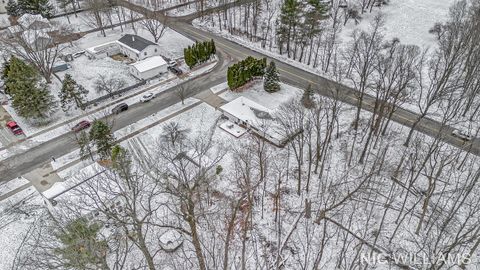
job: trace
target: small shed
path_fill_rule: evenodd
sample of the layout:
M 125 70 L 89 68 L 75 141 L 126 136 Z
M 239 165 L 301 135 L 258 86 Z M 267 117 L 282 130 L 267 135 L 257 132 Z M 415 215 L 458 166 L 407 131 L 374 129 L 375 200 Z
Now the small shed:
M 167 64 L 165 60 L 160 56 L 153 56 L 141 61 L 139 61 L 130 65 L 130 73 L 135 77 L 141 80 L 146 80 L 167 72 Z
M 71 66 L 65 62 L 61 61 L 54 63 L 52 70 L 55 73 L 65 71 L 71 68 Z

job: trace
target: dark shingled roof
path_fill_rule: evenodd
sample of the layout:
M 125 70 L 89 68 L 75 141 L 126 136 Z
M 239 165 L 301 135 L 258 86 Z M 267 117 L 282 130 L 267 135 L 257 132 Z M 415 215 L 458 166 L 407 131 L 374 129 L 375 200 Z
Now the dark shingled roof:
M 135 35 L 127 34 L 118 40 L 118 41 L 122 43 L 131 48 L 135 49 L 139 51 L 142 51 L 147 47 L 151 45 L 156 45 L 156 44 L 139 36 Z

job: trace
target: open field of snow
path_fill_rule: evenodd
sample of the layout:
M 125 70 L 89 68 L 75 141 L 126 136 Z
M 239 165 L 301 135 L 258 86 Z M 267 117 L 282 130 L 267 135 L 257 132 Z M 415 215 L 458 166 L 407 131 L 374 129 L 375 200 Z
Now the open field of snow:
M 436 41 L 434 36 L 428 32 L 436 22 L 443 22 L 447 20 L 450 6 L 455 3 L 455 0 L 425 0 L 421 1 L 409 0 L 392 0 L 380 9 L 374 7 L 374 12 L 370 13 L 365 13 L 361 15 L 362 19 L 357 26 L 353 20 L 349 21 L 342 31 L 341 36 L 344 41 L 348 41 L 354 29 L 367 30 L 373 19 L 378 14 L 383 14 L 385 22 L 383 32 L 386 39 L 399 38 L 402 43 L 416 45 L 422 47 L 428 47 L 435 46 Z

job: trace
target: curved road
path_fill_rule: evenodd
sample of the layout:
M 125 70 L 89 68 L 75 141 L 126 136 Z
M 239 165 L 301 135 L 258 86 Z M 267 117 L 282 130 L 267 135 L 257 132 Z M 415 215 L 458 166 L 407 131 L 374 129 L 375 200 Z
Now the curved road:
M 219 58 L 219 63 L 213 71 L 201 77 L 193 79 L 184 83 L 190 91 L 188 96 L 193 96 L 198 93 L 225 81 L 226 69 L 231 62 L 251 56 L 256 57 L 265 57 L 276 62 L 281 80 L 289 84 L 305 89 L 309 84 L 322 95 L 331 97 L 331 89 L 337 89 L 339 101 L 354 105 L 358 103 L 357 93 L 351 88 L 334 82 L 318 75 L 279 61 L 206 31 L 193 27 L 190 23 L 196 16 L 190 15 L 184 17 L 167 19 L 169 26 L 178 32 L 194 40 L 200 41 L 213 39 L 215 41 Z M 1 162 L 0 167 L 1 180 L 6 181 L 22 175 L 49 162 L 52 156 L 61 156 L 78 148 L 73 134 L 70 133 L 42 144 L 32 149 Z M 134 105 L 127 111 L 115 116 L 113 129 L 117 130 L 181 101 L 171 88 L 149 103 L 141 103 Z M 440 136 L 442 140 L 452 145 L 480 156 L 480 140 L 477 138 L 467 143 L 460 139 L 451 135 L 453 129 L 425 117 L 418 123 L 416 130 L 431 136 Z M 405 126 L 411 127 L 418 117 L 414 112 L 398 108 L 391 119 Z M 375 100 L 373 96 L 364 96 L 363 109 L 373 111 Z M 143 14 L 150 12 L 143 8 L 121 0 L 121 4 Z M 205 12 L 215 11 L 221 9 L 217 7 Z M 250 0 L 239 0 L 244 4 Z M 234 5 L 230 3 L 226 7 Z M 161 16 L 161 12 L 156 14 Z

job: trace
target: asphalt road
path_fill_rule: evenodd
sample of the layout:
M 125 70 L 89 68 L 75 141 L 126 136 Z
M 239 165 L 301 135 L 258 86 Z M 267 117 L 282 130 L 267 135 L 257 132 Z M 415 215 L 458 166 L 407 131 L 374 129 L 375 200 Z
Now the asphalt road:
M 190 16 L 184 19 L 169 19 L 168 23 L 171 28 L 184 35 L 198 41 L 214 39 L 216 44 L 220 62 L 214 70 L 205 76 L 191 80 L 185 83 L 189 91 L 188 96 L 192 96 L 200 92 L 225 81 L 227 67 L 230 63 L 249 56 L 270 58 L 248 48 L 192 26 L 190 22 L 194 16 Z M 1 180 L 6 181 L 22 175 L 50 161 L 52 156 L 57 157 L 68 153 L 78 148 L 73 133 L 65 135 L 44 143 L 32 149 L 1 162 L 0 167 Z M 354 105 L 358 103 L 357 93 L 352 89 L 329 80 L 318 75 L 279 61 L 275 61 L 282 81 L 301 88 L 305 88 L 310 84 L 316 91 L 325 96 L 331 96 L 331 89 L 336 89 L 338 93 L 338 98 L 343 102 Z M 166 91 L 160 96 L 148 103 L 132 105 L 129 110 L 114 117 L 114 130 L 117 130 L 181 101 L 175 93 L 173 88 Z M 452 145 L 480 156 L 480 139 L 466 143 L 462 140 L 451 135 L 453 128 L 443 126 L 439 123 L 425 117 L 417 126 L 417 130 L 431 136 L 441 135 L 442 140 Z M 396 122 L 409 127 L 415 122 L 418 116 L 413 112 L 398 108 L 391 119 Z M 373 112 L 374 98 L 370 96 L 365 96 L 362 108 Z M 143 11 L 139 8 L 134 11 L 141 12 Z

